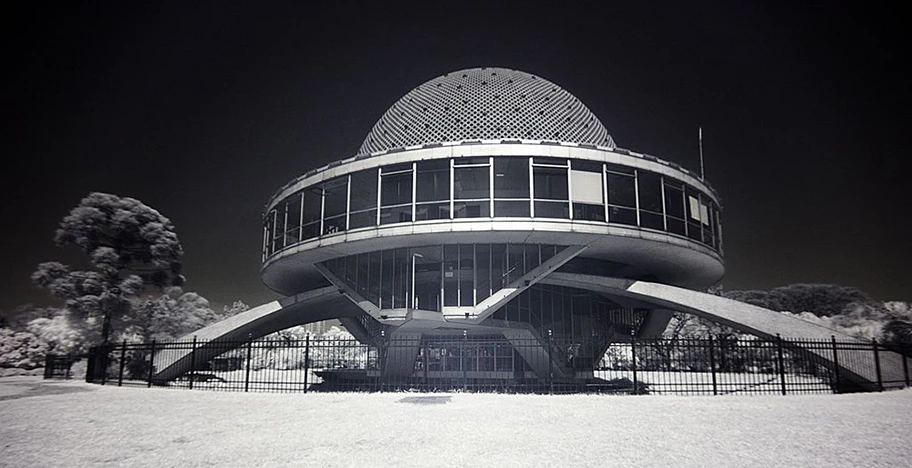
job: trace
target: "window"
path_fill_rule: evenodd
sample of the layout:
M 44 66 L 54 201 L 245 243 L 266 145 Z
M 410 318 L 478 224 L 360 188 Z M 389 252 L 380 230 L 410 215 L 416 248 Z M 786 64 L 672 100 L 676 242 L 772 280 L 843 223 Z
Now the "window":
M 534 213 L 534 217 L 553 218 L 569 218 L 569 200 L 568 169 L 566 160 L 550 158 L 533 158 Z
M 658 230 L 665 230 L 665 224 L 662 205 L 663 205 L 662 192 L 662 177 L 656 174 L 641 170 L 637 170 L 637 190 L 639 198 L 640 218 L 640 226 Z
M 377 168 L 351 173 L 351 193 L 349 223 L 349 229 L 353 229 L 370 226 L 375 226 L 377 222 L 377 196 L 378 174 Z
M 664 178 L 664 190 L 667 231 L 679 235 L 686 235 L 684 199 L 682 184 L 669 178 Z
M 618 169 L 619 166 L 607 165 L 608 169 L 606 172 L 608 212 L 608 222 L 637 226 L 635 175 L 626 174 L 627 168 Z M 622 170 L 626 172 L 614 172 L 618 170 Z
M 318 186 L 307 187 L 303 192 L 304 212 L 302 231 L 302 239 L 309 239 L 319 236 L 321 229 L 322 201 L 322 187 Z
M 346 230 L 346 212 L 348 193 L 348 176 L 343 176 L 327 182 L 323 184 L 324 196 L 323 219 L 323 234 L 331 234 L 344 231 Z
M 494 214 L 498 217 L 530 217 L 529 158 L 525 157 L 499 157 L 494 159 Z
M 573 160 L 571 164 L 572 168 L 570 172 L 571 186 L 571 196 L 573 203 L 573 218 L 582 220 L 605 221 L 604 194 L 602 175 L 603 164 L 586 161 L 579 161 Z
M 433 160 L 431 161 L 420 161 L 416 163 L 416 220 L 449 219 L 450 175 L 450 160 Z
M 464 158 L 459 160 L 454 160 L 454 185 L 453 190 L 454 194 L 453 217 L 458 218 L 490 217 L 490 167 L 489 158 Z
M 380 225 L 412 221 L 412 184 L 413 180 L 412 163 L 406 163 L 381 168 L 381 202 Z

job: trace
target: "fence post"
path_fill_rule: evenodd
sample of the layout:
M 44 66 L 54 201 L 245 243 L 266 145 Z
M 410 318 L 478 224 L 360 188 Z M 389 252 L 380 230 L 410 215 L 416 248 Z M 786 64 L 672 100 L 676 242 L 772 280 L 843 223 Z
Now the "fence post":
M 48 354 L 45 356 L 44 379 L 48 379 L 52 378 L 53 368 L 52 366 L 53 360 L 52 354 Z
M 381 330 L 380 351 L 380 391 L 385 392 L 387 362 L 388 352 L 388 343 L 385 336 L 385 330 Z
M 878 386 L 878 391 L 883 392 L 884 388 L 882 376 L 880 359 L 878 345 L 876 338 L 872 339 L 876 373 Z
M 107 370 L 109 362 L 108 358 L 110 350 L 110 344 L 104 344 L 99 348 L 100 352 L 99 359 L 101 366 L 101 378 L 102 376 L 101 384 L 102 386 L 106 385 L 107 375 Z
M 122 386 L 123 377 L 125 362 L 125 358 L 127 343 L 124 339 L 122 343 L 122 348 L 120 358 L 119 370 L 118 379 L 118 386 Z
M 246 350 L 245 380 L 244 385 L 244 391 L 247 392 L 249 391 L 249 387 L 251 366 L 252 340 L 248 339 Z
M 195 357 L 196 351 L 197 337 L 194 335 L 192 342 L 191 357 L 190 369 L 189 374 L 189 389 L 193 389 L 194 378 L 195 366 Z
M 305 348 L 304 371 L 304 393 L 306 394 L 308 390 L 309 372 L 310 365 L 309 367 L 310 343 L 310 334 L 305 335 Z
M 150 356 L 149 365 L 148 380 L 147 387 L 151 387 L 152 385 L 154 370 L 154 359 L 155 353 L 156 341 L 153 339 L 151 343 Z
M 631 358 L 633 378 L 633 394 L 635 395 L 639 393 L 638 388 L 637 367 L 636 342 L 636 338 L 635 331 L 631 329 Z
M 460 364 L 463 376 L 463 392 L 467 391 L 467 372 L 466 367 L 465 358 L 467 351 L 467 330 L 463 330 L 463 339 L 461 356 L 460 360 Z
M 710 367 L 711 371 L 712 383 L 713 395 L 718 395 L 717 382 L 715 367 L 714 344 L 713 339 L 711 334 L 708 340 L 709 349 Z
M 547 361 L 548 369 L 549 394 L 553 394 L 553 358 L 552 354 L 553 350 L 553 334 L 551 328 L 548 331 L 548 339 L 549 343 L 547 357 L 548 355 L 548 363 Z
M 833 356 L 834 376 L 834 384 L 833 389 L 834 393 L 839 393 L 840 383 L 840 369 L 837 350 L 837 345 L 835 335 L 831 335 L 831 340 Z
M 779 334 L 776 335 L 777 345 L 777 358 L 779 370 L 779 374 L 781 387 L 781 392 L 783 396 L 787 394 L 786 388 L 785 371 L 784 366 L 783 351 L 782 340 Z

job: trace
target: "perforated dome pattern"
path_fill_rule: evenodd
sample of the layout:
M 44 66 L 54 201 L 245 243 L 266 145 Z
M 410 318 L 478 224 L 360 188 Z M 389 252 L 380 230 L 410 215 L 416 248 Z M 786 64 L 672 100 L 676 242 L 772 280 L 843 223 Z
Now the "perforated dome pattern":
M 392 106 L 375 125 L 362 144 L 358 154 L 377 152 L 390 149 L 423 144 L 469 140 L 500 140 L 505 139 L 550 140 L 598 145 L 615 148 L 614 141 L 598 118 L 573 95 L 552 82 L 521 71 L 499 68 L 477 68 L 453 72 L 431 80 L 410 91 Z

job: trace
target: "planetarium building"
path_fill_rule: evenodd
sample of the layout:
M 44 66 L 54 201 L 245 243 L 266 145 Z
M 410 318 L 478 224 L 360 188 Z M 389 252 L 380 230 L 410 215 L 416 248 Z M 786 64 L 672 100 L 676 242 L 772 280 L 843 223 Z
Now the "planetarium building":
M 768 311 L 700 292 L 720 281 L 724 273 L 720 197 L 703 178 L 667 160 L 618 147 L 608 129 L 582 102 L 560 86 L 537 75 L 503 68 L 475 68 L 448 73 L 417 86 L 388 108 L 366 136 L 357 154 L 296 177 L 277 191 L 266 206 L 262 231 L 262 279 L 267 286 L 286 297 L 196 332 L 201 340 L 250 339 L 295 325 L 336 317 L 361 342 L 375 344 L 399 340 L 382 358 L 385 377 L 406 380 L 422 372 L 425 379 L 457 371 L 471 379 L 588 379 L 610 343 L 661 335 L 674 310 L 697 314 L 764 337 L 774 337 L 784 325 Z M 440 358 L 470 351 L 446 348 L 456 339 L 485 344 L 471 347 L 471 366 L 454 369 Z M 187 369 L 176 361 L 157 375 L 170 379 Z M 829 337 L 830 330 L 800 330 L 803 336 Z

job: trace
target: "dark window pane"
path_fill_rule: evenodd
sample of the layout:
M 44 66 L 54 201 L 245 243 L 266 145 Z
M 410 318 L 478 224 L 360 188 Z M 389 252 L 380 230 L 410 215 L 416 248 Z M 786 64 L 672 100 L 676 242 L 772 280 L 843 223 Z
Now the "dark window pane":
M 680 235 L 686 235 L 685 226 L 683 219 L 668 217 L 666 218 L 668 228 L 668 232 Z
M 495 217 L 530 217 L 530 205 L 529 201 L 501 201 L 495 200 Z
M 630 207 L 636 207 L 636 195 L 633 177 L 609 173 L 606 174 L 608 199 L 608 204 Z
M 304 223 L 319 222 L 322 211 L 322 187 L 311 187 L 304 190 Z
M 454 218 L 470 218 L 489 217 L 489 201 L 480 201 L 478 202 L 460 202 L 454 203 Z
M 688 234 L 687 232 L 688 237 L 694 240 L 698 241 L 702 241 L 702 233 L 700 224 L 694 221 L 688 220 L 687 224 Z
M 320 221 L 316 221 L 311 223 L 305 224 L 302 229 L 302 238 L 306 240 L 312 238 L 319 236 L 320 225 Z
M 642 171 L 638 171 L 637 179 L 640 205 L 640 210 L 646 210 L 658 213 L 662 213 L 662 186 L 661 177 L 653 173 Z
M 662 215 L 660 214 L 643 211 L 641 209 L 640 215 L 640 219 L 641 227 L 644 227 L 659 230 L 664 230 L 664 220 Z
M 380 223 L 381 225 L 405 222 L 410 222 L 411 218 L 412 210 L 410 205 L 396 207 L 382 208 L 380 212 Z
M 358 212 L 354 212 L 350 214 L 349 225 L 349 229 L 353 229 L 376 225 L 376 209 L 369 210 Z
M 347 176 L 324 183 L 324 208 L 323 217 L 327 218 L 339 215 L 345 213 L 347 202 Z
M 382 167 L 381 172 L 384 174 L 388 174 L 398 172 L 408 171 L 412 169 L 412 163 L 398 163 L 400 164 L 395 164 Z
M 490 246 L 487 244 L 477 244 L 475 247 L 476 285 L 476 299 L 479 303 L 491 295 L 490 287 L 491 285 L 490 274 Z
M 636 210 L 628 208 L 609 206 L 609 217 L 608 222 L 622 224 L 637 226 Z
M 454 168 L 454 199 L 468 199 L 489 198 L 490 194 L 489 185 L 490 185 L 489 174 L 489 167 L 474 167 L 458 168 Z
M 508 244 L 507 257 L 508 262 L 506 270 L 506 276 L 505 285 L 517 280 L 525 274 L 524 247 L 522 244 Z
M 535 201 L 535 218 L 558 218 L 569 219 L 569 206 L 567 202 L 557 202 Z
M 345 215 L 325 219 L 323 225 L 324 234 L 332 234 L 344 231 L 345 229 Z
M 552 165 L 567 166 L 567 160 L 562 158 L 540 157 L 537 156 L 533 158 L 533 163 L 538 164 L 545 164 Z
M 591 205 L 589 204 L 573 203 L 574 213 L 574 219 L 582 220 L 601 221 L 605 221 L 605 210 L 603 205 Z
M 573 170 L 577 170 L 591 172 L 596 172 L 601 174 L 603 170 L 603 164 L 599 162 L 590 161 L 584 160 L 572 160 L 571 165 Z
M 615 172 L 628 174 L 633 175 L 635 170 L 631 167 L 613 164 L 607 163 L 606 166 L 606 170 L 610 172 Z
M 412 173 L 409 172 L 395 174 L 382 176 L 381 187 L 381 206 L 388 206 L 411 203 L 412 193 Z
M 300 194 L 295 194 L 288 198 L 287 213 L 287 231 L 295 233 L 292 237 L 297 241 L 297 234 L 300 228 L 301 222 L 301 210 L 302 206 Z
M 684 206 L 683 191 L 678 187 L 671 186 L 666 184 L 665 187 L 665 205 L 666 213 L 671 216 L 683 219 L 685 217 L 684 212 Z
M 459 287 L 460 291 L 459 306 L 474 306 L 474 249 L 472 244 L 466 245 L 459 245 Z
M 417 180 L 416 195 L 417 201 L 436 201 L 449 200 L 450 164 L 449 159 L 444 160 L 422 161 L 417 163 L 417 172 L 416 176 Z
M 499 157 L 494 160 L 495 175 L 494 182 L 494 194 L 495 198 L 530 198 L 529 181 L 529 169 L 528 158 L 524 157 Z
M 416 205 L 416 221 L 424 220 L 445 219 L 449 219 L 449 202 L 445 202 L 441 203 L 424 203 Z
M 458 246 L 454 245 L 446 245 L 444 248 L 444 260 L 443 264 L 444 276 L 444 306 L 458 306 Z
M 489 157 L 462 157 L 454 159 L 454 166 L 469 165 L 482 165 L 489 164 Z
M 377 169 L 370 169 L 351 174 L 351 202 L 350 209 L 353 211 L 359 211 L 367 209 L 376 208 L 377 204 Z
M 569 196 L 567 176 L 567 170 L 562 168 L 540 167 L 533 167 L 535 199 L 568 200 Z

